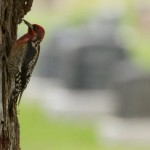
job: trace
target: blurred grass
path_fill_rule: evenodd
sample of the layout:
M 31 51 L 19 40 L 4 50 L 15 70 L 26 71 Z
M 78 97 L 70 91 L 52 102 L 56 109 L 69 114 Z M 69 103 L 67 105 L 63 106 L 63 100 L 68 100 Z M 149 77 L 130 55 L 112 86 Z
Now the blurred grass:
M 20 120 L 21 140 L 21 144 L 22 150 L 74 150 L 97 150 L 99 149 L 95 139 L 93 131 L 92 132 L 92 127 L 88 125 L 84 126 L 84 127 L 79 125 L 67 122 L 53 120 L 53 119 L 48 120 L 40 111 L 37 106 L 33 106 L 26 105 L 22 106 L 21 111 L 19 115 Z
M 126 144 L 122 145 L 120 143 L 116 144 L 104 142 L 102 139 L 99 139 L 99 143 L 97 143 L 98 141 L 96 138 L 92 124 L 82 122 L 82 124 L 78 122 L 63 121 L 62 119 L 59 120 L 49 117 L 49 119 L 44 115 L 36 104 L 28 105 L 23 103 L 20 105 L 22 105 L 19 109 L 20 130 L 21 136 L 21 146 L 22 150 L 142 150 L 149 150 L 150 146 L 149 145 L 145 145 L 139 146 L 138 144 L 134 145 L 134 144 L 129 145 L 125 143 Z

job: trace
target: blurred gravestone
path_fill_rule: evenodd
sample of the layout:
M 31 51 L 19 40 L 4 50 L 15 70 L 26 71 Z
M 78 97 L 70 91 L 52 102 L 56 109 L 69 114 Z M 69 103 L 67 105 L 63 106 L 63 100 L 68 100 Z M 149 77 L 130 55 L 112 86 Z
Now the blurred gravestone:
M 93 89 L 98 88 L 102 89 L 109 88 L 113 82 L 112 75 L 112 71 L 114 66 L 122 59 L 126 58 L 125 51 L 122 45 L 118 45 L 119 41 L 116 39 L 120 39 L 117 34 L 118 26 L 117 27 L 118 19 L 105 19 L 100 21 L 93 24 L 92 23 L 88 25 L 70 29 L 61 32 L 55 36 L 55 43 L 56 43 L 54 51 L 59 51 L 59 56 L 60 60 L 58 65 L 59 67 L 57 76 L 65 81 L 65 82 L 69 88 L 78 88 L 82 89 L 86 88 Z
M 136 118 L 139 117 L 149 117 L 150 115 L 150 94 L 150 76 L 141 76 L 141 77 L 130 79 L 127 80 L 122 82 L 118 82 L 116 85 L 116 91 L 118 92 L 119 96 L 119 100 L 118 115 L 124 117 Z
M 113 86 L 116 92 L 118 93 L 119 97 L 118 105 L 119 105 L 118 109 L 118 113 L 117 115 L 124 117 L 146 117 L 150 116 L 150 99 L 149 101 L 150 95 L 150 75 L 145 73 L 142 69 L 133 64 L 128 60 L 127 60 L 119 62 L 114 69 L 113 78 L 114 78 L 114 82 Z

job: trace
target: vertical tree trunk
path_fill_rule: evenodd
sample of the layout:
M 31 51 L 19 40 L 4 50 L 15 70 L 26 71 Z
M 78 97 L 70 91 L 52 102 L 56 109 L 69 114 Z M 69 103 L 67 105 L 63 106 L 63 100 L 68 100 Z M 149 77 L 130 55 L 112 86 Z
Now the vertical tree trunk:
M 6 66 L 7 62 L 7 57 L 11 49 L 13 43 L 16 39 L 17 33 L 17 25 L 22 22 L 21 21 L 22 19 L 27 13 L 31 8 L 33 0 L 0 0 L 0 150 L 20 150 L 20 144 L 19 140 L 20 138 L 19 129 L 19 125 L 17 115 L 16 105 L 13 109 L 13 114 L 11 114 L 11 118 L 8 109 L 8 100 L 9 94 L 7 81 L 8 79 L 7 70 Z

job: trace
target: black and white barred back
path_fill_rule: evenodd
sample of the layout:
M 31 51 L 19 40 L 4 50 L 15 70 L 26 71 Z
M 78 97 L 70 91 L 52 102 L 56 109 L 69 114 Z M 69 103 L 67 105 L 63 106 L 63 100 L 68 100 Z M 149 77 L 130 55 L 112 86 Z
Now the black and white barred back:
M 32 42 L 28 42 L 27 48 L 25 49 L 27 49 L 25 53 L 25 57 L 24 57 L 22 62 L 21 67 L 18 71 L 15 76 L 15 87 L 12 93 L 10 100 L 10 105 L 12 105 L 12 101 L 13 102 L 17 103 L 18 100 L 18 105 L 20 101 L 23 93 L 26 88 L 28 83 L 29 83 L 31 75 L 38 59 L 40 50 L 40 41 L 30 41 Z

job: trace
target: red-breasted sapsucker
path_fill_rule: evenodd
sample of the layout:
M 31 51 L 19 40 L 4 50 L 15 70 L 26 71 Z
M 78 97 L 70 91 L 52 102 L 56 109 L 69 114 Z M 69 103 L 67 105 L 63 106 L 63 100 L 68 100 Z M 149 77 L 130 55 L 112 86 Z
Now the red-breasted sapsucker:
M 26 88 L 31 76 L 33 70 L 37 62 L 40 51 L 40 44 L 42 40 L 44 37 L 45 32 L 43 28 L 39 25 L 35 24 L 31 24 L 25 20 L 23 20 L 24 22 L 28 27 L 28 32 L 16 41 L 13 45 L 7 60 L 8 71 L 9 81 L 10 92 L 9 95 L 10 95 L 9 100 L 9 106 L 10 108 L 13 103 L 16 104 L 18 100 L 18 104 L 19 103 L 24 90 Z

